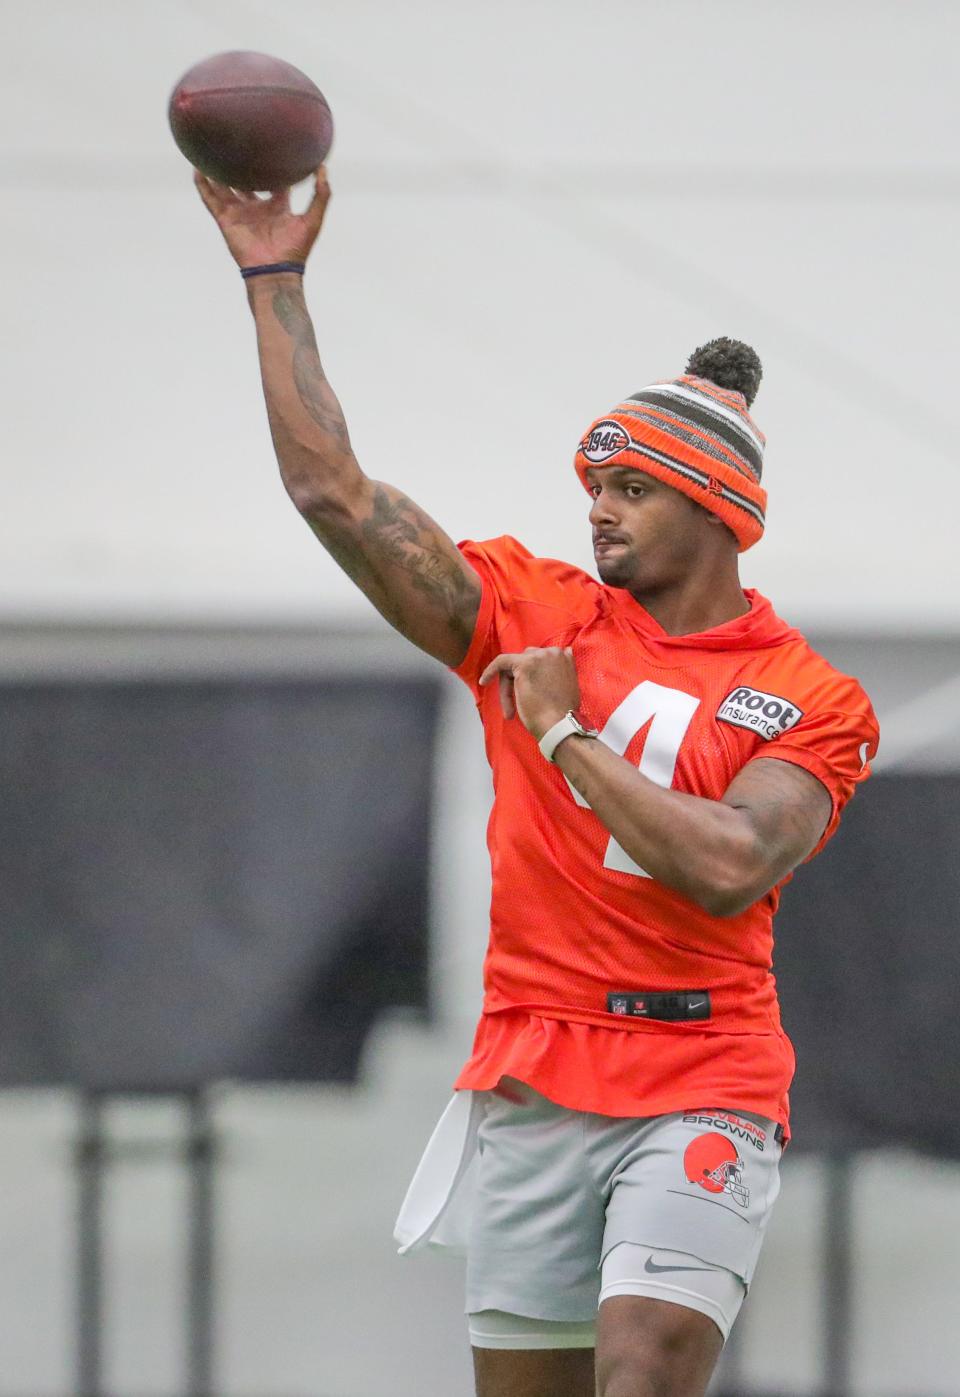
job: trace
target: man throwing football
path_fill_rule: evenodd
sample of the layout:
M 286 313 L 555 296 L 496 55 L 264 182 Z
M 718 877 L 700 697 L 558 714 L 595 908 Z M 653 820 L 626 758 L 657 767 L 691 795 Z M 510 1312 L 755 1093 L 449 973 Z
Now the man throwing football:
M 595 420 L 575 448 L 574 471 L 587 494 L 598 579 L 560 561 L 534 557 L 512 537 L 457 545 L 399 489 L 367 477 L 356 462 L 340 406 L 325 378 L 303 292 L 301 271 L 322 224 L 329 189 L 322 169 L 309 210 L 294 216 L 284 193 L 262 201 L 195 178 L 244 276 L 256 328 L 267 409 L 283 483 L 316 536 L 392 625 L 462 678 L 475 696 L 496 786 L 488 837 L 494 878 L 483 1010 L 472 1053 L 397 1224 L 404 1250 L 442 1241 L 458 1208 L 467 1234 L 467 1311 L 480 1397 L 700 1397 L 749 1285 L 775 1197 L 794 1059 L 780 1020 L 772 968 L 772 922 L 783 882 L 828 840 L 878 744 L 876 718 L 859 684 L 836 671 L 739 578 L 737 557 L 764 533 L 763 438 L 749 413 L 762 370 L 750 347 L 722 338 L 695 351 L 681 375 L 642 389 Z

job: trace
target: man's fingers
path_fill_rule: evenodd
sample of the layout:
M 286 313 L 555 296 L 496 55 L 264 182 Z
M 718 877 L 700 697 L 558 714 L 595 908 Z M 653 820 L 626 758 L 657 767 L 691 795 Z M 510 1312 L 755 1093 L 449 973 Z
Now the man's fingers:
M 504 653 L 496 657 L 485 669 L 479 679 L 479 685 L 484 686 L 490 682 L 495 675 L 499 676 L 499 695 L 503 713 L 506 718 L 512 718 L 517 714 L 514 690 L 514 667 L 522 657 L 517 654 Z
M 303 216 L 308 227 L 314 236 L 319 232 L 330 195 L 330 189 L 325 166 L 321 165 L 316 172 L 314 194 Z
M 502 671 L 499 676 L 499 694 L 502 710 L 505 718 L 510 719 L 516 715 L 516 707 L 514 691 L 514 678 L 511 672 Z
M 506 670 L 512 672 L 515 665 L 522 657 L 518 654 L 512 654 L 503 652 L 490 662 L 481 675 L 478 682 L 483 687 L 492 680 L 494 676 Z
M 502 712 L 508 720 L 518 715 L 530 731 L 535 731 L 541 709 L 562 711 L 578 706 L 579 694 L 572 654 L 569 647 L 529 647 L 521 653 L 504 653 L 497 656 L 487 665 L 479 679 L 479 685 L 486 686 L 497 676 Z
M 222 212 L 232 204 L 241 203 L 260 203 L 255 192 L 234 189 L 218 183 L 194 169 L 194 182 L 205 204 L 214 213 Z
M 210 212 L 216 216 L 224 206 L 224 200 L 213 183 L 198 170 L 194 170 L 194 183 L 203 202 Z

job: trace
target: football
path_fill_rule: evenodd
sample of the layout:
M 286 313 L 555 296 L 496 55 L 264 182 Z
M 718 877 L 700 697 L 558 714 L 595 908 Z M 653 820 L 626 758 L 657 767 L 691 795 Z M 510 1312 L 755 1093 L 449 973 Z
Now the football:
M 170 97 L 168 115 L 174 141 L 192 165 L 213 180 L 241 191 L 271 191 L 286 188 L 305 178 L 325 160 L 333 137 L 333 119 L 327 100 L 309 77 L 291 64 L 260 52 L 236 51 L 210 56 L 189 69 L 176 85 Z

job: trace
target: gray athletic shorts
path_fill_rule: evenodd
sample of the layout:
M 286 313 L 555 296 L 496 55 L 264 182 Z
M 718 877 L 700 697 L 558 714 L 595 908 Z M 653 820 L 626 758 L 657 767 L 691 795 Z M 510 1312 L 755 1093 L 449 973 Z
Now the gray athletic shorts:
M 608 1258 L 622 1242 L 650 1251 L 622 1249 L 618 1257 L 631 1256 L 631 1274 L 641 1260 L 645 1274 L 635 1286 L 610 1286 L 610 1293 L 647 1293 L 673 1299 L 716 1316 L 716 1285 L 705 1285 L 703 1304 L 696 1300 L 699 1267 L 731 1273 L 741 1299 L 752 1278 L 768 1219 L 779 1190 L 780 1147 L 776 1123 L 749 1112 L 709 1109 L 645 1118 L 617 1118 L 574 1111 L 554 1104 L 523 1083 L 505 1078 L 500 1090 L 475 1094 L 482 1099 L 477 1182 L 467 1241 L 467 1313 L 489 1312 L 583 1325 L 595 1320 Z M 725 1337 L 732 1319 L 726 1302 L 727 1322 L 717 1320 Z M 689 1263 L 681 1277 L 677 1253 Z M 609 1278 L 618 1280 L 619 1258 Z M 674 1287 L 675 1297 L 657 1287 Z

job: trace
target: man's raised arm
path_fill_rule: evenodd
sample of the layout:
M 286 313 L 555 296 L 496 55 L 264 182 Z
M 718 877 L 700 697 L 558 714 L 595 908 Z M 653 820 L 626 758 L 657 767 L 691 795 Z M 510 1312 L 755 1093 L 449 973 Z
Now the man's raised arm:
M 415 644 L 448 665 L 458 665 L 465 657 L 478 613 L 481 591 L 479 578 L 441 528 L 399 490 L 366 477 L 355 460 L 341 407 L 325 376 L 297 271 L 273 271 L 247 277 L 247 294 L 256 324 L 262 378 L 271 431 L 283 482 L 293 502 L 328 551 L 391 624 Z M 315 195 L 304 215 L 292 214 L 286 190 L 265 199 L 233 191 L 195 174 L 198 192 L 220 228 L 233 257 L 242 269 L 305 261 L 320 230 L 330 191 L 323 168 L 317 173 Z

